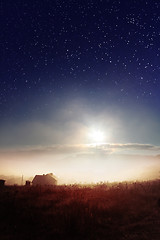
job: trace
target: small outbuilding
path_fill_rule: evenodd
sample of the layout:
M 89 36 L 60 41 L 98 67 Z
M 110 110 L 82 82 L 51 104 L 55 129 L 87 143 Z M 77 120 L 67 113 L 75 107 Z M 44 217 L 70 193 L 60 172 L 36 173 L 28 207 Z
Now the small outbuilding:
M 57 184 L 57 181 L 54 175 L 52 173 L 50 174 L 36 175 L 33 180 L 32 183 L 33 186 L 38 186 L 36 185 L 45 186 L 52 186 Z
M 5 180 L 1 179 L 0 180 L 0 187 L 3 187 L 5 184 Z
M 27 180 L 26 179 L 26 184 L 24 185 L 29 186 L 31 185 L 31 181 Z

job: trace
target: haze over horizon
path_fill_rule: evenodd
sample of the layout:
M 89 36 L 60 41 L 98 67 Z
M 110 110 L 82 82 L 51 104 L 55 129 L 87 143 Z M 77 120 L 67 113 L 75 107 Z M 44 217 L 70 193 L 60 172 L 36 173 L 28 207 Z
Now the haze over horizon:
M 84 2 L 78 0 L 59 1 L 43 0 L 31 2 L 25 1 L 2 1 L 0 6 L 1 16 L 1 43 L 0 47 L 1 57 L 0 104 L 0 175 L 9 176 L 13 175 L 30 177 L 39 174 L 52 172 L 59 178 L 61 183 L 80 182 L 116 181 L 158 178 L 160 169 L 160 66 L 160 3 L 156 1 L 145 1 L 91 0 Z

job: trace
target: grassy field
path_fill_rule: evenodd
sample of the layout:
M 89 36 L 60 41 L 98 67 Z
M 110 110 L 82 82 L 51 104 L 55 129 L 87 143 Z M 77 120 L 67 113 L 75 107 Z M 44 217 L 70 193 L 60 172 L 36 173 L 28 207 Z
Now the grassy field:
M 156 181 L 129 183 L 123 183 L 105 184 L 78 186 L 80 185 L 45 187 L 7 186 L 0 189 L 0 240 L 7 240 L 14 239 L 17 240 L 39 240 L 44 239 L 48 240 L 53 239 L 73 239 L 114 240 L 124 239 L 131 240 L 160 240 L 160 181 Z

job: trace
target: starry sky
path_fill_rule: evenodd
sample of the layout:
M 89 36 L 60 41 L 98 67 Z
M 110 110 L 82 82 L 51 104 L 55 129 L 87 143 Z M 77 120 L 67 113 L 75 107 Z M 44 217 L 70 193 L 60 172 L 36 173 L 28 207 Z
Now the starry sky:
M 133 156 L 150 155 L 152 159 L 160 154 L 160 109 L 159 105 L 160 99 L 160 1 L 154 1 L 132 0 L 128 1 L 116 0 L 90 0 L 86 1 L 74 0 L 43 0 L 23 1 L 2 0 L 0 4 L 1 25 L 0 48 L 0 147 L 0 161 L 5 172 L 10 173 L 10 162 L 14 162 L 14 155 L 21 160 L 22 166 L 18 173 L 23 171 L 28 154 L 39 159 L 43 156 L 42 165 L 39 171 L 43 171 L 46 162 L 48 172 L 51 165 L 62 161 L 57 168 L 57 174 L 61 173 L 60 166 L 64 166 L 64 162 L 70 162 L 68 158 L 77 160 L 69 166 L 80 166 L 76 163 L 88 161 L 92 152 L 92 158 L 105 160 L 106 156 L 121 154 L 120 160 L 123 154 L 128 154 L 129 158 Z M 91 128 L 99 129 L 105 134 L 105 144 L 95 148 L 84 144 L 92 144 L 92 140 L 87 137 Z M 94 160 L 95 165 L 101 160 Z M 84 168 L 89 169 L 90 163 Z M 48 161 L 44 157 L 50 156 Z M 16 166 L 20 166 L 19 161 Z

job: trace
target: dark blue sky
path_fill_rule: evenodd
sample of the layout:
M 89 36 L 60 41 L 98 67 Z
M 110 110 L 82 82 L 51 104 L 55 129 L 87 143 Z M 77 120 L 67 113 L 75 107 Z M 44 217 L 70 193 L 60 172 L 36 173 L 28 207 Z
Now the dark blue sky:
M 87 126 L 91 123 L 96 122 L 99 115 L 107 119 L 108 115 L 119 120 L 123 130 L 119 135 L 114 134 L 113 141 L 121 141 L 121 135 L 123 142 L 142 142 L 159 144 L 160 139 L 158 135 L 160 115 L 160 7 L 160 1 L 131 0 L 127 1 L 94 0 L 83 1 L 77 0 L 59 1 L 45 0 L 23 1 L 2 0 L 0 5 L 1 23 L 0 56 L 1 60 L 0 83 L 0 113 L 2 145 L 14 144 L 14 127 L 18 128 L 20 123 L 20 130 L 27 121 L 44 123 L 57 128 L 57 122 L 63 126 L 67 122 L 78 122 Z M 33 140 L 32 144 L 40 144 L 38 139 L 45 138 L 41 142 L 52 143 L 43 134 Z M 25 141 L 26 134 L 22 134 L 15 144 L 20 144 L 23 137 L 23 144 L 29 144 L 30 140 Z M 135 137 L 135 128 L 139 132 L 146 121 L 145 129 Z M 77 127 L 72 129 L 70 124 L 70 131 L 76 131 Z M 124 126 L 126 126 L 126 132 L 124 135 Z M 11 141 L 4 140 L 4 136 Z M 60 137 L 57 143 L 62 142 Z M 134 124 L 128 124 L 134 120 Z M 69 128 L 65 126 L 63 130 Z

